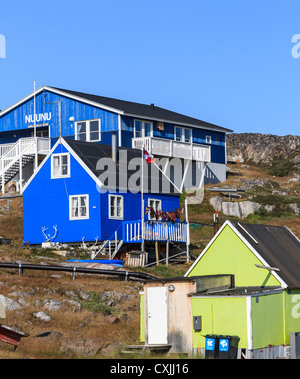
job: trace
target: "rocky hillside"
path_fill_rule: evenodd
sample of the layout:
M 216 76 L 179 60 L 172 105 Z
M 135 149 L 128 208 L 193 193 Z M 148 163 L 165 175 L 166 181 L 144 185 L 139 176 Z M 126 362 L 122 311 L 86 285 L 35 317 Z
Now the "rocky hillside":
M 300 164 L 300 136 L 286 135 L 288 136 L 279 136 L 267 134 L 251 133 L 244 133 L 240 134 L 234 133 L 227 136 L 227 151 L 228 161 L 237 162 L 251 162 L 255 164 L 270 164 L 275 159 L 281 157 L 289 158 L 294 163 L 299 166 Z

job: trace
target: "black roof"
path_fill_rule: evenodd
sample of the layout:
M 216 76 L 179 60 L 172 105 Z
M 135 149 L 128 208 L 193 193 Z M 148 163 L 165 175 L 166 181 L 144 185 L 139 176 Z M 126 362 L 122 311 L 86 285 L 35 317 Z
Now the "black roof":
M 133 180 L 130 188 L 134 188 L 135 193 L 140 193 L 141 179 L 140 177 L 132 177 L 135 173 L 139 172 L 142 159 L 142 151 L 140 150 L 122 147 L 117 147 L 117 160 L 114 166 L 111 159 L 108 165 L 104 163 L 101 167 L 98 165 L 99 159 L 104 158 L 112 159 L 112 146 L 99 143 L 80 141 L 63 138 L 76 154 L 96 177 L 98 177 L 103 184 L 102 177 L 110 177 L 113 181 L 115 172 L 116 189 L 122 189 L 124 184 L 130 186 L 129 179 Z M 161 172 L 156 165 L 144 162 L 144 193 L 159 193 L 164 194 L 181 195 L 180 191 L 176 188 L 166 175 Z M 107 180 L 104 184 L 108 188 L 110 183 L 115 182 Z M 130 169 L 128 168 L 128 164 L 131 160 L 134 168 Z
M 53 87 L 49 87 L 83 99 L 87 100 L 122 111 L 126 114 L 134 115 L 138 116 L 142 118 L 162 120 L 169 121 L 174 123 L 183 124 L 189 124 L 196 127 L 201 127 L 222 132 L 232 132 L 232 130 L 210 123 L 178 113 L 159 107 L 153 104 L 148 105 L 106 97 L 79 92 Z
M 280 269 L 277 273 L 280 278 L 291 288 L 300 288 L 300 241 L 286 226 L 279 226 L 255 224 L 243 224 L 236 222 L 231 222 L 234 226 L 242 235 L 247 241 L 260 255 L 267 263 L 271 267 Z

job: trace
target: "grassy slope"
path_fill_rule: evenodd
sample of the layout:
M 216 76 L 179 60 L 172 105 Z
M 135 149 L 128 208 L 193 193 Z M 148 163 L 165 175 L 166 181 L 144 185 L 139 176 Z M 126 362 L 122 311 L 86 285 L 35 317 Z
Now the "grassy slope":
M 78 275 L 74 282 L 70 274 L 59 274 L 60 278 L 54 278 L 51 272 L 26 272 L 20 278 L 17 271 L 0 269 L 0 293 L 9 297 L 12 291 L 33 291 L 27 306 L 17 311 L 7 312 L 7 318 L 1 322 L 9 326 L 16 326 L 30 335 L 23 339 L 17 350 L 13 351 L 9 345 L 0 344 L 0 358 L 66 358 L 79 357 L 71 353 L 67 354 L 61 351 L 55 340 L 44 342 L 34 336 L 47 331 L 56 331 L 62 333 L 65 338 L 90 338 L 98 340 L 103 347 L 113 342 L 120 342 L 124 344 L 139 344 L 139 290 L 143 289 L 139 283 L 131 282 L 127 283 L 113 279 L 104 279 L 100 277 Z M 46 324 L 35 319 L 32 314 L 43 309 L 34 305 L 35 300 L 42 301 L 46 299 L 71 300 L 65 295 L 66 291 L 80 291 L 100 293 L 113 290 L 128 294 L 134 294 L 135 298 L 118 302 L 111 312 L 120 317 L 125 314 L 129 319 L 112 326 L 107 322 L 103 313 L 94 311 L 92 306 L 75 313 L 71 308 L 66 307 L 60 312 L 46 312 L 52 316 L 52 321 Z M 43 262 L 49 263 L 48 259 L 65 260 L 49 252 L 38 250 L 22 249 L 22 199 L 16 199 L 10 204 L 11 208 L 9 212 L 2 209 L 0 213 L 0 236 L 12 239 L 12 246 L 6 247 L 0 247 L 0 261 L 4 259 L 18 260 L 39 264 Z M 261 179 L 278 183 L 275 188 L 288 191 L 288 195 L 280 199 L 284 202 L 290 197 L 299 201 L 300 184 L 287 181 L 293 177 L 274 178 L 257 168 L 243 169 L 241 165 L 231 167 L 238 171 L 238 175 L 229 176 L 228 180 L 219 186 L 236 187 L 240 182 L 236 179 Z M 263 223 L 275 225 L 286 225 L 300 238 L 300 231 L 299 217 L 289 213 L 282 213 L 281 217 L 264 215 L 250 216 L 242 222 Z M 209 198 L 217 193 L 206 192 L 204 202 L 196 206 L 191 206 L 189 210 L 190 222 L 212 224 L 213 209 L 209 204 Z M 191 229 L 192 254 L 196 256 L 202 251 L 213 235 L 212 225 L 199 228 Z M 171 277 L 184 275 L 190 264 L 184 264 L 171 265 L 167 268 L 163 265 L 145 269 L 140 268 L 135 270 L 149 272 L 161 277 Z M 270 196 L 271 189 L 267 187 L 255 189 L 254 195 Z M 220 214 L 220 223 L 232 218 Z M 2 199 L 0 206 L 7 206 L 7 201 Z

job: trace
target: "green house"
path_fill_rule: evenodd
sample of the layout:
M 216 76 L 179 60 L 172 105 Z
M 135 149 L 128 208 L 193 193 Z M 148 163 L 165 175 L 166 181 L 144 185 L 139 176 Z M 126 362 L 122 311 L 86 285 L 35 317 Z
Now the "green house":
M 149 322 L 152 295 L 148 297 L 149 286 L 161 288 L 156 299 L 156 307 L 159 308 L 159 301 L 166 304 L 158 313 L 160 329 L 165 321 L 166 329 L 164 343 L 170 344 L 170 352 L 194 354 L 205 354 L 207 336 L 238 336 L 238 357 L 257 358 L 273 358 L 289 356 L 290 334 L 300 332 L 300 241 L 287 227 L 243 224 L 226 221 L 185 275 L 184 278 L 145 283 L 142 299 L 141 335 L 145 345 L 149 343 L 152 331 L 147 326 Z M 199 326 L 194 326 L 197 319 Z M 158 335 L 162 335 L 161 330 Z

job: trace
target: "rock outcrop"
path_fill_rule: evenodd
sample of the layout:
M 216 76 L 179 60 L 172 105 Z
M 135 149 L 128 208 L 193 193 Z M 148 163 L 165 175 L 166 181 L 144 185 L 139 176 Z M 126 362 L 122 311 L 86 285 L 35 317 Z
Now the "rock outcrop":
M 232 216 L 237 217 L 242 219 L 246 218 L 249 214 L 252 214 L 260 210 L 262 206 L 260 204 L 253 202 L 249 201 L 233 202 L 228 201 L 224 201 L 222 197 L 217 196 L 210 198 L 210 205 L 212 205 L 216 211 L 221 212 L 225 215 L 228 216 Z
M 263 163 L 269 163 L 276 157 L 282 156 L 286 157 L 300 149 L 300 136 L 286 135 L 288 136 L 279 136 L 267 134 L 251 133 L 232 133 L 227 136 L 227 155 L 228 161 L 239 162 L 251 161 L 256 164 Z M 300 162 L 300 153 L 292 157 L 292 158 L 296 164 Z

